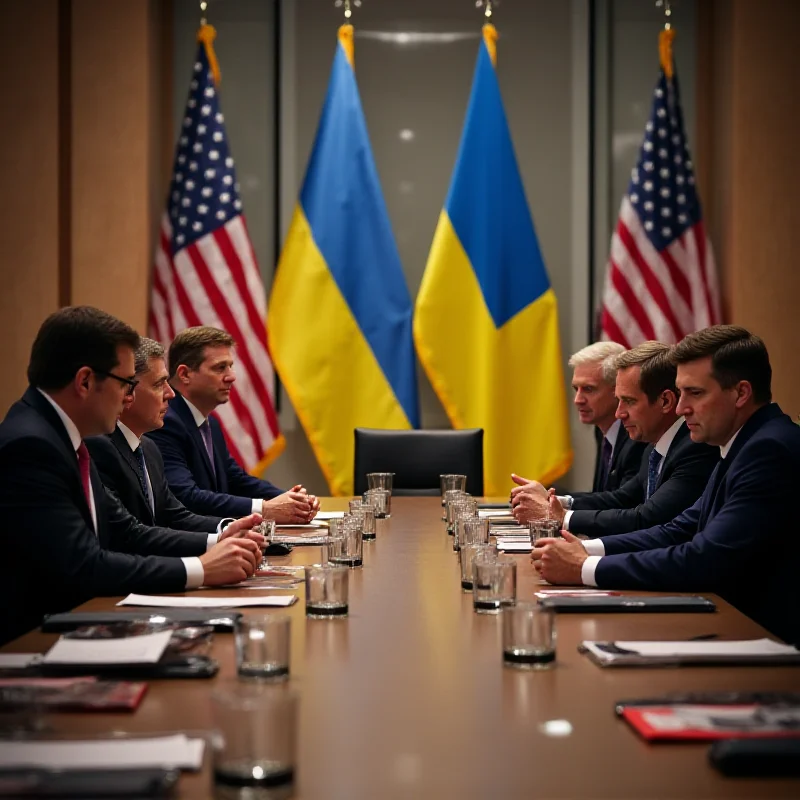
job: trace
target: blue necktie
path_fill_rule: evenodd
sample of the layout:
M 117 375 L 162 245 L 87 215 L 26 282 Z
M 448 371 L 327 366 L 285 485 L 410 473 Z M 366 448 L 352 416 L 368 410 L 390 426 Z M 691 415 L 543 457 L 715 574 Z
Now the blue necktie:
M 200 432 L 203 439 L 210 462 L 213 474 L 216 476 L 216 472 L 214 462 L 214 452 L 213 443 L 209 421 L 206 419 L 199 427 Z
M 141 444 L 133 451 L 139 465 L 138 474 L 139 481 L 145 497 L 152 511 L 154 511 L 153 499 L 150 490 L 147 479 L 146 465 Z
M 607 489 L 607 482 L 609 475 L 613 451 L 612 443 L 605 437 L 603 439 L 601 453 L 601 473 L 600 490 L 603 491 Z
M 649 455 L 648 470 L 648 478 L 646 500 L 650 498 L 655 491 L 658 478 L 658 467 L 663 456 L 654 448 Z

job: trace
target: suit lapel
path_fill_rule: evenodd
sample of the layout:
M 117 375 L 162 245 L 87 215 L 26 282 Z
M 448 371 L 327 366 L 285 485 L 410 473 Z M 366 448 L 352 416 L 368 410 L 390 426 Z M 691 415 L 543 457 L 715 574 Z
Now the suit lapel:
M 209 478 L 211 486 L 216 490 L 218 489 L 216 475 L 213 468 L 202 436 L 192 413 L 181 394 L 176 391 L 176 397 L 171 401 L 170 406 L 175 406 L 175 410 L 179 415 L 187 428 L 194 445 L 199 452 Z
M 139 464 L 121 430 L 117 426 L 114 431 L 110 436 L 112 442 L 120 454 L 123 460 L 132 473 L 133 481 L 142 502 L 142 507 L 147 510 L 149 516 L 148 523 L 153 524 L 154 519 L 153 510 L 148 499 L 144 494 L 139 475 Z
M 663 460 L 660 472 L 657 477 L 656 488 L 660 486 L 663 480 L 665 480 L 668 472 L 672 467 L 672 461 L 681 448 L 683 440 L 689 435 L 689 431 L 684 423 L 678 429 Z
M 622 451 L 629 440 L 629 437 L 625 428 L 621 424 L 620 426 L 614 448 L 613 448 L 611 461 L 609 467 L 609 473 L 616 468 L 622 455 Z

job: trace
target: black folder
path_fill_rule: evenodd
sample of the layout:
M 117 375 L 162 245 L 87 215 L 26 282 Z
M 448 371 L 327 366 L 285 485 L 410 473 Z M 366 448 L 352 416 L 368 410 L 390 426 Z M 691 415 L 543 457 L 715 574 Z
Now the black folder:
M 697 596 L 633 596 L 629 595 L 613 596 L 588 595 L 584 596 L 551 596 L 538 600 L 541 606 L 562 613 L 656 613 L 660 612 L 675 613 L 708 613 L 716 611 L 716 606 L 711 600 Z
M 212 626 L 215 632 L 233 632 L 237 620 L 242 616 L 241 612 L 225 609 L 181 609 L 175 608 L 153 609 L 144 608 L 134 611 L 72 612 L 47 615 L 41 626 L 41 631 L 49 633 L 61 633 L 75 630 L 80 627 L 129 622 L 176 623 L 182 626 Z
M 800 738 L 770 738 L 760 739 L 727 740 L 716 742 L 711 746 L 708 756 L 711 764 L 726 776 L 734 777 L 739 776 L 787 777 L 800 776 Z

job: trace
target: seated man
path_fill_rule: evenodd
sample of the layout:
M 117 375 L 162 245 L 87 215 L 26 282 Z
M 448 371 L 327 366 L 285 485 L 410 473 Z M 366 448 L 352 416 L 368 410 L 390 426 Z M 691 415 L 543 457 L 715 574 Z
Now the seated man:
M 257 513 L 281 523 L 305 523 L 313 519 L 319 509 L 319 500 L 299 485 L 284 493 L 272 484 L 247 474 L 230 454 L 218 420 L 210 414 L 219 406 L 229 401 L 235 377 L 233 357 L 234 340 L 228 333 L 212 327 L 200 326 L 187 329 L 177 335 L 170 346 L 168 360 L 171 385 L 176 394 L 164 418 L 163 427 L 147 434 L 159 447 L 165 467 L 167 480 L 176 497 L 189 509 L 198 514 L 237 517 Z
M 63 308 L 44 321 L 33 344 L 28 371 L 29 386 L 21 400 L 14 404 L 0 426 L 0 511 L 4 525 L 3 557 L 0 561 L 0 644 L 38 625 L 45 614 L 65 611 L 96 596 L 141 593 L 179 592 L 202 584 L 215 585 L 240 581 L 253 574 L 260 559 L 259 541 L 233 535 L 208 550 L 205 536 L 144 526 L 137 522 L 105 491 L 82 438 L 112 432 L 126 395 L 134 390 L 134 351 L 139 343 L 139 334 L 118 319 L 90 307 Z M 248 528 L 259 518 L 246 520 Z
M 677 415 L 676 365 L 671 362 L 671 346 L 657 342 L 647 342 L 616 357 L 616 395 L 620 403 L 616 414 L 633 441 L 650 443 L 645 452 L 639 472 L 615 491 L 585 493 L 558 498 L 534 480 L 512 490 L 513 513 L 521 522 L 549 516 L 561 522 L 563 528 L 573 533 L 593 537 L 623 533 L 670 521 L 695 502 L 702 492 L 719 458 L 719 450 L 704 443 L 693 443 L 683 419 Z
M 800 643 L 800 588 L 790 539 L 796 514 L 791 499 L 800 479 L 800 429 L 771 400 L 771 369 L 764 341 L 739 326 L 719 325 L 691 334 L 674 348 L 673 359 L 677 363 L 678 413 L 684 416 L 693 440 L 719 446 L 721 458 L 698 502 L 668 523 L 623 535 L 583 542 L 564 532 L 565 540 L 543 539 L 536 543 L 532 557 L 540 574 L 551 583 L 582 584 L 604 588 L 716 593 L 788 643 Z

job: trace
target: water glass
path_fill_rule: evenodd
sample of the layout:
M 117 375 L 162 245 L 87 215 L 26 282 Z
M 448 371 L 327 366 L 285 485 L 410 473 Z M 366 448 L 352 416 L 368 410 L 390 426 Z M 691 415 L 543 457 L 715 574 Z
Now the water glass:
M 543 519 L 529 522 L 528 525 L 530 532 L 532 544 L 543 538 L 561 538 L 561 523 L 553 519 Z
M 330 556 L 331 552 L 339 552 L 339 548 L 343 547 L 342 541 L 344 538 L 344 533 L 339 533 L 339 535 L 331 535 L 326 538 L 321 546 L 321 564 L 326 565 L 332 563 L 330 560 Z
M 488 544 L 489 540 L 489 519 L 482 519 L 477 516 L 461 516 L 456 521 L 456 529 L 454 538 L 457 544 L 456 549 L 460 549 L 464 546 L 470 544 Z
M 388 490 L 390 493 L 392 490 L 393 478 L 396 473 L 388 472 L 374 472 L 366 474 L 368 489 L 372 489 L 379 488 Z
M 462 590 L 469 592 L 473 591 L 474 569 L 474 565 L 475 559 L 485 558 L 491 561 L 496 559 L 497 555 L 497 550 L 495 545 L 491 544 L 464 544 L 460 549 L 461 583 Z
M 545 669 L 551 667 L 555 662 L 556 639 L 555 622 L 555 612 L 533 603 L 525 602 L 503 608 L 503 661 L 506 666 L 522 669 Z
M 363 500 L 373 506 L 375 509 L 377 519 L 381 519 L 388 518 L 391 513 L 391 490 L 380 488 L 368 489 L 363 495 Z
M 477 515 L 477 501 L 466 495 L 455 498 L 449 499 L 446 506 L 447 532 L 450 536 L 455 534 L 455 526 L 456 514 L 460 514 L 464 510 L 469 511 L 468 516 L 472 516 Z
M 294 778 L 298 719 L 298 697 L 288 686 L 224 681 L 213 691 L 211 697 L 213 728 L 213 768 L 217 797 L 242 797 L 244 791 L 275 790 L 290 788 Z M 291 795 L 269 793 L 270 797 Z
M 443 503 L 444 509 L 442 518 L 443 522 L 447 520 L 447 509 L 450 502 L 465 497 L 469 496 L 466 492 L 460 489 L 445 490 L 443 497 Z
M 266 549 L 274 539 L 276 527 L 276 523 L 275 520 L 268 520 L 264 519 L 260 524 L 255 526 L 253 530 L 263 535 L 266 539 L 266 543 L 262 552 L 262 561 L 259 568 L 264 569 L 268 566 L 267 562 Z
M 502 606 L 513 605 L 516 601 L 516 562 L 510 558 L 498 558 L 491 560 L 482 557 L 473 560 L 473 601 L 474 609 L 477 613 L 488 614 L 498 614 Z
M 240 678 L 283 680 L 289 676 L 291 618 L 286 614 L 265 614 L 263 615 L 243 616 L 237 621 L 235 631 L 235 641 L 237 672 Z
M 361 567 L 363 563 L 363 537 L 364 515 L 360 513 L 356 515 L 346 515 L 342 520 L 342 524 L 336 528 L 339 532 L 335 538 L 328 542 L 328 559 L 330 563 L 344 565 L 351 568 Z
M 451 474 L 442 474 L 440 477 L 440 487 L 442 498 L 442 505 L 445 506 L 445 493 L 449 490 L 456 490 L 465 491 L 467 476 L 465 475 Z
M 357 499 L 349 501 L 350 515 L 361 521 L 362 533 L 362 540 L 367 541 L 376 540 L 376 519 L 374 507 L 369 503 Z
M 327 619 L 348 616 L 348 571 L 347 567 L 336 564 L 314 565 L 305 567 L 306 611 L 306 617 L 313 619 Z

